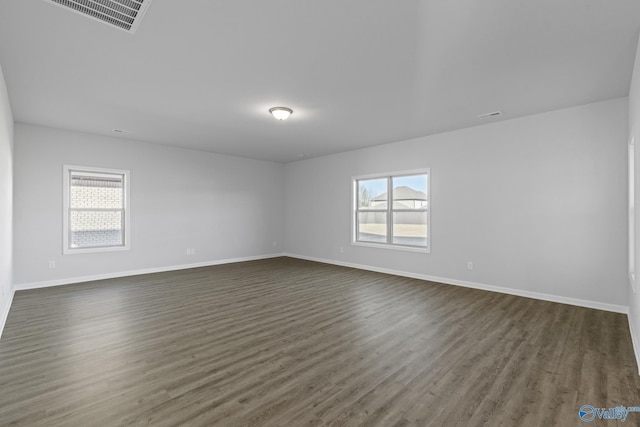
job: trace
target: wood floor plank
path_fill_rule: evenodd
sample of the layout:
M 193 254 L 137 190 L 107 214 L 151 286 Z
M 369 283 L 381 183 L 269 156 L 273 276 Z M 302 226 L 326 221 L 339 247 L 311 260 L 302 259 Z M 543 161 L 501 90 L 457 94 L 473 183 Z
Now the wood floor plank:
M 0 343 L 0 426 L 111 426 L 134 425 L 175 426 L 566 426 L 583 425 L 577 410 L 586 403 L 600 408 L 640 405 L 640 383 L 625 315 L 282 257 L 278 258 L 17 292 Z M 640 414 L 630 413 L 626 425 L 640 425 Z

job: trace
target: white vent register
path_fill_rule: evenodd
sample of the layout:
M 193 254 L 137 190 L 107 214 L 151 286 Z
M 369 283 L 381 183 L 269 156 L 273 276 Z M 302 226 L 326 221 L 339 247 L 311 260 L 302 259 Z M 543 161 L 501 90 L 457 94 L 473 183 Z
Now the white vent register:
M 152 0 L 44 0 L 47 2 L 66 8 L 75 12 L 131 33 L 135 33 L 151 1 Z

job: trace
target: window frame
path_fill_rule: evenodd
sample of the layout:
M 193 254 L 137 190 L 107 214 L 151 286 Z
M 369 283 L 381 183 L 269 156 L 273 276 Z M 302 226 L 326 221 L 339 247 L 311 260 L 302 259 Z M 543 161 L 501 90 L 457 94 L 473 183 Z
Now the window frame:
M 83 166 L 69 165 L 64 164 L 63 169 L 63 255 L 107 252 L 122 251 L 130 250 L 130 238 L 131 232 L 129 200 L 130 194 L 129 183 L 130 171 L 126 170 Z M 70 248 L 70 227 L 71 193 L 70 189 L 72 172 L 83 172 L 95 174 L 116 175 L 121 175 L 123 179 L 123 221 L 122 232 L 124 237 L 122 245 L 75 248 Z
M 431 175 L 430 168 L 424 168 L 422 169 L 408 170 L 392 172 L 353 176 L 351 179 L 352 183 L 351 235 L 351 244 L 355 246 L 371 247 L 414 252 L 427 253 L 431 253 Z M 410 209 L 393 209 L 393 191 L 392 186 L 393 178 L 397 178 L 413 175 L 427 175 L 427 186 L 426 191 L 427 195 L 426 222 L 427 229 L 426 246 L 422 246 L 393 243 L 393 212 L 423 212 L 422 210 Z M 373 179 L 387 179 L 387 192 L 388 196 L 387 207 L 385 210 L 366 209 L 360 209 L 358 205 L 358 182 L 362 180 L 370 180 Z M 371 242 L 358 240 L 358 214 L 361 212 L 382 212 L 386 213 L 387 219 L 387 242 Z

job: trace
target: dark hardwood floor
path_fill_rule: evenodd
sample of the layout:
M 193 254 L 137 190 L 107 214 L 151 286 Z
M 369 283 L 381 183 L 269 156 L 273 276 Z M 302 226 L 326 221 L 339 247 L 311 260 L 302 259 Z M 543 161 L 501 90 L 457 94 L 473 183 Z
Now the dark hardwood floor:
M 586 403 L 595 407 L 640 406 L 640 380 L 633 356 L 627 320 L 624 315 L 287 258 L 272 259 L 17 292 L 0 343 L 0 425 L 43 426 L 191 425 L 251 426 L 358 425 L 401 426 L 582 426 L 577 410 Z M 597 420 L 587 425 L 640 425 L 640 413 L 630 413 L 626 422 Z

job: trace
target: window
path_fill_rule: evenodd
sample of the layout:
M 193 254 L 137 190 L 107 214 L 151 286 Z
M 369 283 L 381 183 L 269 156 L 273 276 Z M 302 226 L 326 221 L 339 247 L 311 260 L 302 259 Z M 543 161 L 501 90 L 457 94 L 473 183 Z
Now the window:
M 430 248 L 429 239 L 430 234 L 429 225 L 430 220 L 429 193 L 429 170 L 423 170 L 354 178 L 353 183 L 354 192 L 353 239 L 354 244 L 388 247 L 392 248 L 423 251 L 428 252 Z
M 64 223 L 63 250 L 64 254 L 120 250 L 129 249 L 128 171 L 70 166 L 64 165 Z

